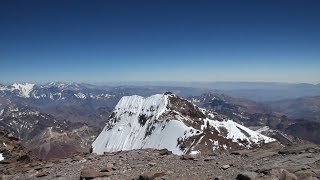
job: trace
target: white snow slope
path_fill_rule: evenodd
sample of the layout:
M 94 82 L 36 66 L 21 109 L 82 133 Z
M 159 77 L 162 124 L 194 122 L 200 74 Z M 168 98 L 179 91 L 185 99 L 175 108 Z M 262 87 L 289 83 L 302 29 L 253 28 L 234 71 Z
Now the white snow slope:
M 21 96 L 24 97 L 28 97 L 26 98 L 30 97 L 30 93 L 35 85 L 34 84 L 24 83 L 22 84 L 14 83 L 12 86 L 11 90 L 13 91 L 14 90 L 19 90 Z
M 115 118 L 116 122 L 109 122 L 104 128 L 92 145 L 94 153 L 101 154 L 104 152 L 111 152 L 124 150 L 143 149 L 148 148 L 161 149 L 165 148 L 179 155 L 186 153 L 178 146 L 178 140 L 182 140 L 192 136 L 201 134 L 203 129 L 208 125 L 218 129 L 220 127 L 225 127 L 229 132 L 226 138 L 234 140 L 241 139 L 241 140 L 245 139 L 252 143 L 264 141 L 263 142 L 267 143 L 275 140 L 274 139 L 264 136 L 230 120 L 224 122 L 208 119 L 204 119 L 204 125 L 199 129 L 195 129 L 192 127 L 188 127 L 181 119 L 173 120 L 159 119 L 160 115 L 167 111 L 168 97 L 162 93 L 145 98 L 136 95 L 132 96 L 126 96 L 121 99 L 115 108 L 114 113 L 114 118 L 111 118 L 110 121 Z M 148 117 L 145 123 L 138 122 L 141 115 Z M 244 135 L 239 128 L 250 134 L 250 138 Z M 150 129 L 150 127 L 154 127 L 153 130 L 150 134 L 146 134 Z

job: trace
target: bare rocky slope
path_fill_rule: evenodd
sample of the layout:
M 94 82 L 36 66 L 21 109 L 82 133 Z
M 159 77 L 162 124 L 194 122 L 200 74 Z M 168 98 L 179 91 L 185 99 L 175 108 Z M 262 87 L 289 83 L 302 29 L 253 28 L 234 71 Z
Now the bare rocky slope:
M 272 179 L 277 180 L 315 180 L 320 178 L 320 147 L 308 144 L 284 147 L 274 144 L 254 150 L 242 150 L 229 153 L 223 152 L 205 155 L 206 156 L 192 155 L 185 155 L 181 156 L 175 155 L 167 150 L 154 150 L 150 149 L 126 151 L 109 153 L 103 155 L 89 154 L 79 154 L 69 158 L 52 161 L 42 161 L 30 163 L 18 168 L 14 168 L 17 164 L 16 162 L 0 163 L 0 171 L 4 173 L 0 177 L 0 178 L 13 180 L 28 179 L 66 179 L 70 180 L 77 179 L 113 179 L 126 180 L 139 179 L 144 180 L 155 179 L 172 180 L 179 179 L 183 180 L 188 179 L 198 179 L 227 180 L 231 179 L 246 180 L 251 179 L 262 180 L 268 180 Z

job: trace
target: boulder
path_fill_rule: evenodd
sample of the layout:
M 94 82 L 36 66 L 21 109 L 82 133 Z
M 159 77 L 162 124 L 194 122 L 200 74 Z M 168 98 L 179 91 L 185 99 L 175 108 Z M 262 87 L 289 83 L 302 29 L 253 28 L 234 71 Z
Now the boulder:
M 238 180 L 252 180 L 256 179 L 257 175 L 257 173 L 253 172 L 243 172 L 239 174 L 238 174 L 236 178 Z
M 114 164 L 112 163 L 107 163 L 107 165 L 99 171 L 102 172 L 110 172 L 114 170 L 115 170 Z
M 230 168 L 230 165 L 223 165 L 221 168 L 221 169 L 226 170 Z
M 153 180 L 155 179 L 163 176 L 167 174 L 164 172 L 148 171 L 149 172 L 145 172 L 142 174 L 137 178 L 134 179 L 136 180 Z
M 91 167 L 87 168 L 83 168 L 81 171 L 80 180 L 87 179 L 85 180 L 90 179 L 92 179 L 96 177 L 99 177 L 101 175 L 99 171 L 97 169 L 93 168 L 89 168 Z

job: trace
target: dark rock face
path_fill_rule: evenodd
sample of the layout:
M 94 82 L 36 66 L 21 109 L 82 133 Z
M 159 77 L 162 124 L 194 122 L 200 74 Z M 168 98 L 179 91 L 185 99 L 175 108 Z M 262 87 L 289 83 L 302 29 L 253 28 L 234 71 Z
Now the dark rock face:
M 206 117 L 202 111 L 196 106 L 195 107 L 192 103 L 185 99 L 180 98 L 172 94 L 169 97 L 168 95 L 169 101 L 169 107 L 167 108 L 171 108 L 171 109 L 181 113 L 184 116 L 190 117 L 192 119 L 206 118 Z
M 145 124 L 148 119 L 146 116 L 147 115 L 142 114 L 144 115 L 140 115 L 139 118 L 139 122 L 141 125 L 142 126 L 146 125 Z

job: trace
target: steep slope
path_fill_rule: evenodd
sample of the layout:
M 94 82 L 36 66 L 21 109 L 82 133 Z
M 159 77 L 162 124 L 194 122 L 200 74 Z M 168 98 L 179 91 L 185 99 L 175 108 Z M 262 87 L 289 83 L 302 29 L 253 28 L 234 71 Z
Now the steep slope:
M 225 117 L 218 114 L 214 114 L 199 108 L 187 100 L 178 97 L 171 93 L 153 95 L 147 98 L 137 96 L 126 96 L 121 99 L 117 105 L 104 129 L 93 143 L 93 152 L 100 154 L 107 152 L 125 150 L 151 148 L 159 149 L 166 148 L 176 154 L 200 153 L 209 153 L 218 150 L 231 150 L 255 147 L 265 143 L 273 142 L 274 139 L 264 136 L 249 129 Z

